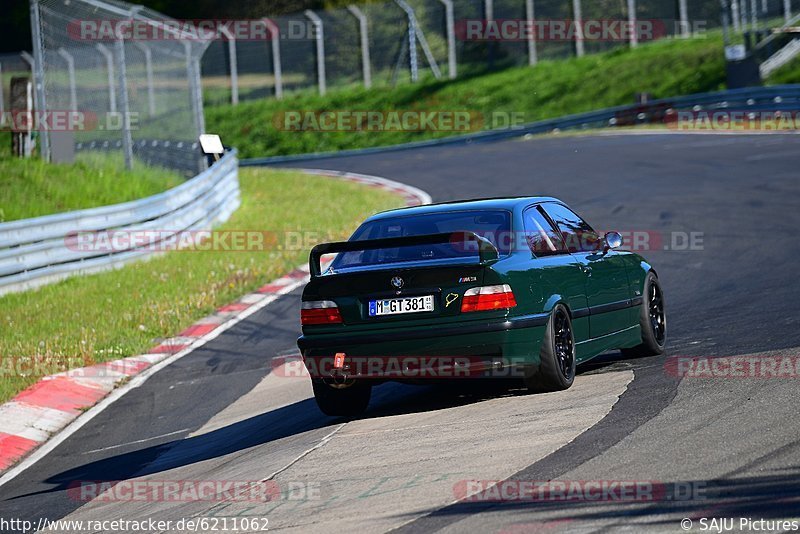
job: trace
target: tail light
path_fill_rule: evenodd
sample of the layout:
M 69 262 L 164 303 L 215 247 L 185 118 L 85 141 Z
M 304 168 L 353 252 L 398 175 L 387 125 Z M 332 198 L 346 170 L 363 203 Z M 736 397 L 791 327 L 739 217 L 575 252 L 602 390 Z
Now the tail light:
M 302 302 L 301 311 L 301 325 L 307 325 L 336 324 L 342 323 L 342 318 L 337 305 L 334 301 L 308 301 Z
M 484 311 L 516 307 L 516 301 L 511 288 L 508 284 L 490 286 L 478 287 L 467 290 L 464 294 L 461 310 L 463 312 Z

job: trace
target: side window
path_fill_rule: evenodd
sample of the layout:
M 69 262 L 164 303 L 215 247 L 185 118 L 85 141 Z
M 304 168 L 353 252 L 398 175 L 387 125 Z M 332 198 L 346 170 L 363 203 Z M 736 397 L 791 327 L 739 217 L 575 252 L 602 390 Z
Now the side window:
M 566 250 L 558 234 L 551 224 L 537 206 L 532 206 L 524 212 L 523 217 L 525 228 L 525 235 L 528 245 L 533 253 L 538 256 L 544 256 L 565 253 Z
M 598 235 L 589 224 L 567 207 L 560 204 L 552 203 L 544 203 L 543 207 L 548 216 L 554 221 L 566 247 L 569 252 L 588 252 L 598 250 L 601 245 L 601 241 Z

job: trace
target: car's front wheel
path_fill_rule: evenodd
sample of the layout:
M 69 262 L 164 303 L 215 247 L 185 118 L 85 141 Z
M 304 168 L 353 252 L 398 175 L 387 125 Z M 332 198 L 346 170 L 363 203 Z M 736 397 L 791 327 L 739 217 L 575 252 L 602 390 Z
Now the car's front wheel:
M 570 316 L 565 306 L 558 304 L 552 311 L 540 349 L 540 366 L 538 372 L 525 379 L 525 385 L 533 391 L 544 392 L 564 390 L 570 388 L 574 380 L 576 370 L 575 347 L 574 336 Z
M 643 302 L 640 307 L 639 320 L 642 343 L 633 348 L 621 349 L 624 355 L 632 357 L 638 357 L 659 355 L 664 353 L 666 340 L 666 320 L 663 291 L 655 274 L 651 272 L 646 277 L 643 293 Z
M 320 379 L 312 379 L 312 385 L 315 399 L 321 411 L 325 414 L 331 416 L 355 416 L 365 412 L 371 396 L 371 386 L 360 383 L 344 384 L 329 384 Z

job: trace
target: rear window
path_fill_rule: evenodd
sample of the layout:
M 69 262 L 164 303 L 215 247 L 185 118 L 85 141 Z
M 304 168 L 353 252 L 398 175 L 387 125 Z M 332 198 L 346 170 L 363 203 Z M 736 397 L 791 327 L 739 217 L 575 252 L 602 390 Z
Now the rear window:
M 349 241 L 354 241 L 470 231 L 489 240 L 497 247 L 500 255 L 508 254 L 510 245 L 509 241 L 511 214 L 505 210 L 468 210 L 419 215 L 394 217 L 367 222 L 357 229 Z M 478 258 L 477 243 L 447 243 L 432 245 L 415 245 L 383 249 L 347 252 L 338 255 L 331 266 L 334 270 L 340 269 L 425 260 L 445 260 L 463 258 Z

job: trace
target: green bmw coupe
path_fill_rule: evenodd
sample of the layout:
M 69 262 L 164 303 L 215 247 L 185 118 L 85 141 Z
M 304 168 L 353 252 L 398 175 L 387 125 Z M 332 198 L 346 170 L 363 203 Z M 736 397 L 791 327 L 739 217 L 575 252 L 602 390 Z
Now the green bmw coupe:
M 640 255 L 622 249 L 622 237 L 616 231 L 599 236 L 588 223 L 558 199 L 547 197 L 522 197 L 451 202 L 393 210 L 373 215 L 358 228 L 349 241 L 317 245 L 310 256 L 311 279 L 303 291 L 301 314 L 303 335 L 297 340 L 320 408 L 327 415 L 355 415 L 367 409 L 372 387 L 386 380 L 417 382 L 485 377 L 516 377 L 535 392 L 569 389 L 575 377 L 576 365 L 613 348 L 644 356 L 664 353 L 666 322 L 663 293 L 654 269 Z

